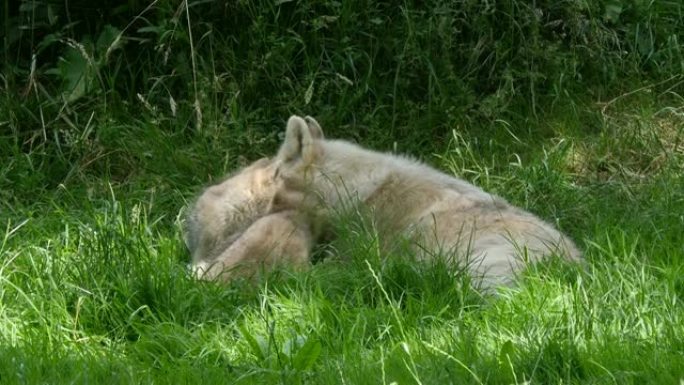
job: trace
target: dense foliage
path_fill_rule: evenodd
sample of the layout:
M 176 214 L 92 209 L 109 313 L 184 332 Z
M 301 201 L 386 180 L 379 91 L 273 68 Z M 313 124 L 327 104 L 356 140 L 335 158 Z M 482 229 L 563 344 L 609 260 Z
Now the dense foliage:
M 310 110 L 327 119 L 329 126 L 354 125 L 344 133 L 389 141 L 399 137 L 427 141 L 443 139 L 455 125 L 469 127 L 475 122 L 508 118 L 511 114 L 536 115 L 578 93 L 593 95 L 596 100 L 611 97 L 632 86 L 632 80 L 645 77 L 663 80 L 684 71 L 684 6 L 678 1 L 607 0 L 593 1 L 430 1 L 426 2 L 322 1 L 198 1 L 194 2 L 90 1 L 22 0 L 5 4 L 3 47 L 4 84 L 13 107 L 10 120 L 21 142 L 31 140 L 39 126 L 50 141 L 54 135 L 105 139 L 114 134 L 98 123 L 96 131 L 85 134 L 82 123 L 71 127 L 56 116 L 66 115 L 71 120 L 94 111 L 155 115 L 167 132 L 185 132 L 190 139 L 201 130 L 208 136 L 236 125 L 240 139 L 251 143 L 255 138 L 245 137 L 248 124 L 262 138 L 292 110 Z M 96 112 L 93 123 L 110 118 Z

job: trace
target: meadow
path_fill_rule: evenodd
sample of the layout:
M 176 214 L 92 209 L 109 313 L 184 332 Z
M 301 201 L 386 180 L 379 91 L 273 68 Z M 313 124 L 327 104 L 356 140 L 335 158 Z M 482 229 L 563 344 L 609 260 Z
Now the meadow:
M 0 85 L 0 384 L 197 384 L 684 384 L 684 5 L 677 1 L 604 0 L 592 1 L 345 1 L 149 1 L 23 0 L 3 5 Z M 587 260 L 582 266 L 551 262 L 529 267 L 516 285 L 489 296 L 473 288 L 467 274 L 443 263 L 417 263 L 405 255 L 381 255 L 372 229 L 350 218 L 335 224 L 337 238 L 316 248 L 316 261 L 309 272 L 277 270 L 252 283 L 238 280 L 226 286 L 197 280 L 187 274 L 189 255 L 180 235 L 184 210 L 204 186 L 278 148 L 287 118 L 294 113 L 315 116 L 330 137 L 344 138 L 374 149 L 407 154 L 493 192 L 557 225 L 577 242 Z

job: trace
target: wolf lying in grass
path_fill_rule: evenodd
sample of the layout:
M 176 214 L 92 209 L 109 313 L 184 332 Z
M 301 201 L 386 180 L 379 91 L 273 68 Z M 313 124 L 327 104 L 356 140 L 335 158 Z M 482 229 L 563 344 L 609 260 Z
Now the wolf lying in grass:
M 264 245 L 269 249 L 270 261 L 279 260 L 304 265 L 315 238 L 312 228 L 314 222 L 329 223 L 335 219 L 335 213 L 350 209 L 368 212 L 385 252 L 391 252 L 390 246 L 397 237 L 410 240 L 418 257 L 424 259 L 438 255 L 451 257 L 455 263 L 463 264 L 486 287 L 510 283 L 525 265 L 555 255 L 571 260 L 580 260 L 580 254 L 571 240 L 537 217 L 464 181 L 438 171 L 426 165 L 403 157 L 371 151 L 345 141 L 324 139 L 321 127 L 313 118 L 292 116 L 288 122 L 284 141 L 276 157 L 270 160 L 260 160 L 224 183 L 210 188 L 201 196 L 191 215 L 189 230 L 195 268 L 212 280 L 223 271 L 240 264 L 263 260 Z M 272 237 L 275 233 L 289 235 L 284 238 Z M 237 242 L 241 245 L 236 252 L 231 251 Z M 253 242 L 260 247 L 241 246 Z

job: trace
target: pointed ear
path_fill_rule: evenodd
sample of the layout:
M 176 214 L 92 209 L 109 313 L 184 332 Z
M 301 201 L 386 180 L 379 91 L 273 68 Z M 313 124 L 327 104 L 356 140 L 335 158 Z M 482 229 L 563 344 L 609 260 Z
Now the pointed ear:
M 320 128 L 316 122 L 317 131 L 314 127 L 313 131 L 305 120 L 298 116 L 294 115 L 289 118 L 286 129 L 285 139 L 278 152 L 277 159 L 283 162 L 289 162 L 297 160 L 301 160 L 306 164 L 312 163 L 316 157 L 316 147 L 314 141 L 322 137 L 322 132 Z
M 324 139 L 324 135 L 322 129 L 320 125 L 314 118 L 310 116 L 306 116 L 304 119 L 306 122 L 308 127 L 311 132 L 312 136 L 316 139 Z

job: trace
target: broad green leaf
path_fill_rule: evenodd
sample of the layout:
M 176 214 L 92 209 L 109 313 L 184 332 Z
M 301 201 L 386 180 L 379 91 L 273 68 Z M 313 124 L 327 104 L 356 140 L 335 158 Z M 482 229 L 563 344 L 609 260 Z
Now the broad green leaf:
M 320 342 L 317 339 L 309 337 L 299 350 L 293 359 L 292 364 L 295 369 L 302 371 L 310 370 L 313 366 L 315 362 L 321 354 L 322 346 Z
M 515 349 L 513 343 L 509 340 L 503 344 L 499 353 L 499 363 L 502 365 L 506 365 L 510 360 L 513 356 Z
M 264 360 L 265 356 L 265 352 L 262 348 L 262 344 L 260 344 L 257 340 L 247 329 L 244 325 L 240 325 L 239 329 L 242 336 L 250 347 L 253 354 L 260 360 Z
M 94 77 L 94 71 L 91 65 L 85 57 L 82 52 L 75 48 L 71 47 L 67 47 L 63 56 L 60 60 L 58 66 L 60 75 L 63 82 L 63 92 L 67 101 L 72 102 L 80 98 L 87 92 Z
M 116 49 L 120 48 L 121 44 L 121 31 L 114 27 L 110 25 L 106 25 L 103 30 L 99 35 L 96 44 L 96 51 L 98 55 L 98 60 L 101 64 L 105 62 L 108 58 L 109 54 Z

